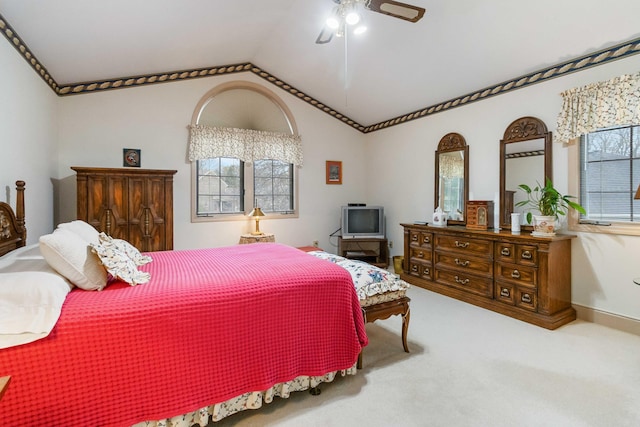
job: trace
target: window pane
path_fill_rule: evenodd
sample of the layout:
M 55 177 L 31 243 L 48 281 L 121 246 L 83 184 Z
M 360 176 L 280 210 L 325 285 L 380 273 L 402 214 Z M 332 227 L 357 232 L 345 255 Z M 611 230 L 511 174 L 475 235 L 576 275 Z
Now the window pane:
M 293 165 L 275 160 L 259 160 L 254 162 L 254 196 L 256 200 L 257 206 L 261 207 L 265 212 L 289 212 L 293 210 Z
M 270 195 L 273 190 L 273 182 L 271 178 L 263 178 L 255 177 L 255 195 L 258 196 Z
M 633 200 L 640 179 L 639 138 L 638 134 L 640 127 L 636 126 L 602 130 L 586 135 L 581 139 L 580 198 L 580 202 L 587 211 L 587 215 L 581 215 L 584 219 L 623 222 L 638 221 L 638 203 Z
M 239 159 L 229 158 L 213 158 L 197 161 L 197 215 L 202 216 L 224 213 L 238 213 L 243 211 L 243 164 Z

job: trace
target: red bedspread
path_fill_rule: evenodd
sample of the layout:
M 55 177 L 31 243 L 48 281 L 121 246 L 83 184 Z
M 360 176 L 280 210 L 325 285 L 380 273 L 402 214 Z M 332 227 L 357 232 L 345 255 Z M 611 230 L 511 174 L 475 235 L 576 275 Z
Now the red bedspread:
M 230 399 L 245 392 L 263 390 L 301 375 L 318 375 L 351 367 L 367 340 L 359 304 L 350 275 L 342 268 L 286 246 L 263 243 L 212 249 L 150 253 L 155 261 L 140 268 L 151 273 L 151 282 L 133 287 L 117 281 L 99 293 L 75 289 L 67 297 L 58 323 L 48 338 L 26 345 L 0 350 L 0 376 L 12 375 L 12 382 L 0 404 L 0 425 L 127 426 L 141 421 L 166 418 Z

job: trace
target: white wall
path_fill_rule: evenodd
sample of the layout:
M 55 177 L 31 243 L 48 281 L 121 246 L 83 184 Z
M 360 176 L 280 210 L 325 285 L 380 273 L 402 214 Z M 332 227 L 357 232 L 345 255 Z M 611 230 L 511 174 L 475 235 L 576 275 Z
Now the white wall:
M 15 182 L 22 179 L 26 184 L 25 198 L 26 212 L 27 240 L 29 244 L 36 243 L 39 236 L 50 232 L 53 228 L 53 216 L 54 206 L 52 177 L 57 161 L 57 96 L 8 42 L 0 40 L 0 69 L 2 73 L 0 80 L 0 155 L 0 200 L 8 203 L 15 208 Z
M 499 143 L 507 126 L 518 117 L 533 116 L 543 120 L 551 132 L 556 130 L 556 119 L 561 107 L 560 92 L 570 88 L 608 79 L 623 74 L 637 73 L 640 68 L 640 55 L 592 68 L 475 103 L 370 134 L 368 140 L 368 201 L 382 204 L 386 207 L 388 239 L 395 241 L 391 254 L 401 254 L 403 237 L 400 223 L 431 219 L 434 206 L 434 153 L 441 137 L 450 132 L 457 132 L 464 136 L 469 146 L 470 170 L 470 200 L 494 200 L 497 212 L 499 205 Z M 640 237 L 579 233 L 572 245 L 572 298 L 574 303 L 619 315 L 640 319 L 640 286 L 633 284 L 632 279 L 640 276 Z M 568 187 L 568 149 L 554 142 L 553 149 L 553 169 L 554 183 L 565 195 Z M 428 91 L 428 83 L 423 90 Z
M 217 85 L 234 80 L 245 80 L 263 85 L 280 96 L 292 112 L 303 140 L 304 165 L 299 171 L 300 216 L 296 219 L 274 219 L 268 217 L 261 221 L 261 230 L 276 233 L 276 241 L 296 246 L 309 245 L 316 239 L 327 251 L 334 251 L 335 238 L 330 241 L 329 234 L 339 228 L 340 206 L 351 201 L 364 199 L 366 185 L 364 149 L 365 135 L 336 120 L 252 74 L 247 73 L 104 92 L 65 97 L 60 100 L 60 160 L 57 176 L 61 183 L 60 199 L 62 208 L 58 222 L 75 219 L 75 176 L 70 166 L 122 167 L 122 148 L 138 148 L 142 150 L 142 167 L 156 169 L 177 169 L 174 184 L 174 240 L 176 249 L 219 246 L 237 243 L 240 234 L 250 231 L 254 226 L 252 222 L 224 222 L 190 223 L 191 165 L 186 159 L 189 124 L 196 105 L 204 94 Z M 343 185 L 325 185 L 325 160 L 341 160 L 343 164 Z

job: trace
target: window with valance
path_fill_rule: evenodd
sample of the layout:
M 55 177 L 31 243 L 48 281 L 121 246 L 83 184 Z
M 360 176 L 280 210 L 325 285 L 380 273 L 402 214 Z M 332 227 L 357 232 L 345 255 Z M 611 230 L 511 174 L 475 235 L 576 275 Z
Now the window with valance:
M 624 75 L 605 81 L 570 89 L 562 93 L 563 107 L 558 117 L 555 141 L 570 145 L 577 145 L 575 158 L 577 173 L 572 178 L 578 182 L 573 186 L 579 193 L 579 200 L 588 212 L 572 224 L 572 229 L 588 231 L 625 234 L 638 234 L 640 221 L 640 201 L 634 198 L 640 186 L 640 73 Z

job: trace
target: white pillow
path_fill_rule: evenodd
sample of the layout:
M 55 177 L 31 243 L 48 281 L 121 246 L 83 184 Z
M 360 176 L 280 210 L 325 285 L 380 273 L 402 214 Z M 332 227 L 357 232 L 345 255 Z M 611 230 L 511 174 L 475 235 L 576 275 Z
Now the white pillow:
M 57 228 L 67 230 L 73 232 L 78 235 L 84 240 L 88 243 L 99 243 L 99 232 L 92 226 L 86 222 L 81 220 L 75 220 L 73 221 L 59 224 Z
M 0 340 L 0 348 L 5 348 L 12 345 L 23 344 L 48 335 L 55 325 L 60 315 L 62 305 L 71 288 L 70 284 L 60 275 L 52 273 L 30 271 L 28 272 L 0 273 L 0 334 L 21 335 L 8 337 L 6 341 Z
M 125 253 L 129 258 L 133 260 L 135 264 L 139 266 L 144 265 L 152 261 L 151 257 L 147 255 L 142 255 L 140 251 L 135 247 L 125 240 L 113 238 L 102 232 L 98 235 L 100 243 L 107 246 L 111 246 L 120 251 Z
M 111 275 L 124 281 L 132 285 L 147 283 L 150 279 L 150 273 L 139 271 L 134 261 L 125 253 L 107 242 L 100 244 L 90 244 L 91 248 L 99 257 L 103 265 Z
M 41 252 L 48 264 L 60 274 L 66 278 L 73 284 L 85 290 L 101 290 L 107 285 L 107 272 L 100 262 L 99 258 L 91 251 L 88 243 L 75 233 L 64 229 L 57 229 L 51 234 L 41 236 L 39 240 Z

